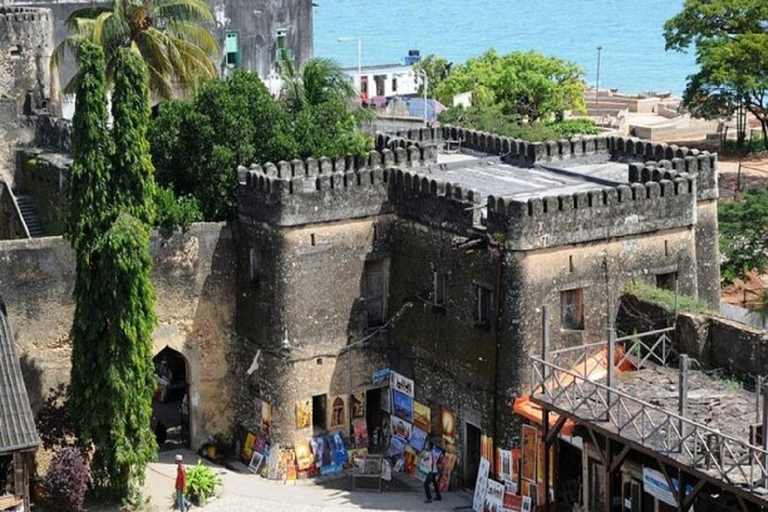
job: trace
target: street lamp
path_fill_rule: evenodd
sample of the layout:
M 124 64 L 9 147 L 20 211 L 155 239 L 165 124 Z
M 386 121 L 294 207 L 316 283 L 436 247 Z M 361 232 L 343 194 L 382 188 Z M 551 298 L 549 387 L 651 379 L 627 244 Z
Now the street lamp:
M 362 39 L 358 37 L 343 36 L 345 37 L 339 37 L 337 40 L 339 43 L 357 41 L 358 49 L 358 73 L 359 87 L 359 91 L 362 92 Z
M 599 104 L 599 94 L 600 76 L 601 56 L 601 52 L 603 48 L 602 46 L 598 46 L 597 49 L 598 54 L 597 67 L 596 91 L 596 98 L 595 107 L 597 108 Z
M 423 120 L 425 128 L 428 124 L 428 120 L 427 122 L 428 117 L 427 104 L 428 92 L 427 94 L 429 82 L 428 81 L 428 77 L 424 71 L 414 71 L 414 75 L 421 77 L 423 82 L 424 107 Z

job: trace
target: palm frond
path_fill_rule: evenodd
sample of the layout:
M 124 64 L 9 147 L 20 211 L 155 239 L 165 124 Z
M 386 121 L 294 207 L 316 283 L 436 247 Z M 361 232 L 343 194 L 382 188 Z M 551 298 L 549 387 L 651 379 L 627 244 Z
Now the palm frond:
M 210 56 L 217 56 L 219 53 L 219 47 L 215 38 L 208 29 L 196 23 L 188 21 L 172 21 L 167 24 L 168 31 L 172 33 L 175 37 L 183 39 L 197 46 Z
M 104 12 L 111 12 L 113 8 L 105 6 L 91 6 L 75 10 L 69 14 L 64 23 L 67 29 L 71 32 L 76 32 L 78 28 L 78 21 L 88 19 L 93 20 L 100 14 Z
M 203 0 L 157 0 L 154 4 L 154 13 L 157 18 L 162 19 L 169 23 L 175 21 L 193 21 L 213 23 L 214 21 L 210 6 Z

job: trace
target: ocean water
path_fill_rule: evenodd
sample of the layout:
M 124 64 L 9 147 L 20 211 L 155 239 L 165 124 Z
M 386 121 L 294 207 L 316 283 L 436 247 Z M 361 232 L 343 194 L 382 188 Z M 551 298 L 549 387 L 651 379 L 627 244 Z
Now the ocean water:
M 357 46 L 355 42 L 338 43 L 337 38 L 347 36 L 363 38 L 363 65 L 397 63 L 412 48 L 420 48 L 422 55 L 439 54 L 458 64 L 493 47 L 498 51 L 533 50 L 579 63 L 585 71 L 585 79 L 591 84 L 595 83 L 597 67 L 597 46 L 603 46 L 600 69 L 600 87 L 614 87 L 626 92 L 667 91 L 680 95 L 685 87 L 686 77 L 695 71 L 695 55 L 664 51 L 663 23 L 681 10 L 684 0 L 331 0 L 314 0 L 315 56 L 332 58 L 347 66 L 357 66 Z

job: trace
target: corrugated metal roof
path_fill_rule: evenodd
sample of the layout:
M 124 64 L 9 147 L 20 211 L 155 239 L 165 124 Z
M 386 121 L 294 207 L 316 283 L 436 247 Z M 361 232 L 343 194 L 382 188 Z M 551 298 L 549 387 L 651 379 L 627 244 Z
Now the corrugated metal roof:
M 21 370 L 15 342 L 6 314 L 5 305 L 0 301 L 0 454 L 34 448 L 40 444 Z

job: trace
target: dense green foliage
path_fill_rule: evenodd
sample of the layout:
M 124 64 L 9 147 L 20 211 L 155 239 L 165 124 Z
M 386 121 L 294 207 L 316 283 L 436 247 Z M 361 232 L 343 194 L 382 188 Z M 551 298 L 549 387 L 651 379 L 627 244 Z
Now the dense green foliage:
M 730 282 L 736 278 L 742 277 L 748 272 L 752 270 L 764 271 L 768 266 L 768 188 L 747 189 L 742 198 L 734 202 L 721 201 L 718 206 L 718 214 L 720 241 L 720 248 L 725 260 L 721 267 L 722 278 L 726 282 Z
M 144 224 L 149 226 L 153 224 L 155 216 L 154 207 L 155 186 L 154 171 L 149 151 L 149 144 L 146 137 L 150 111 L 146 67 L 138 54 L 127 48 L 120 48 L 115 59 L 115 86 L 112 98 L 112 107 L 114 151 L 110 184 L 112 207 L 128 213 Z
M 246 71 L 238 71 L 226 79 L 207 82 L 200 89 L 195 98 L 189 101 L 172 101 L 161 104 L 157 116 L 150 125 L 149 139 L 159 184 L 172 189 L 177 196 L 191 196 L 197 200 L 205 220 L 216 221 L 230 218 L 234 215 L 238 165 L 300 158 L 364 153 L 370 146 L 370 141 L 356 130 L 357 119 L 335 93 L 325 96 L 318 91 L 301 93 L 296 97 L 309 98 L 298 111 L 292 111 L 282 103 L 273 99 L 259 77 Z
M 684 104 L 700 115 L 710 118 L 729 116 L 744 109 L 752 114 L 761 122 L 765 146 L 768 150 L 768 3 L 764 0 L 686 0 L 683 11 L 665 23 L 665 34 L 667 50 L 684 51 L 692 46 L 695 47 L 699 71 L 690 76 L 684 95 Z M 745 124 L 740 115 L 739 132 L 739 143 L 743 143 Z
M 450 75 L 453 64 L 446 59 L 436 55 L 432 54 L 423 58 L 418 62 L 412 66 L 415 71 L 424 73 L 428 81 L 428 92 L 437 90 L 443 81 Z M 423 83 L 420 83 L 418 93 L 421 97 L 423 93 Z
M 179 227 L 186 229 L 194 222 L 198 222 L 204 220 L 196 198 L 189 196 L 176 197 L 172 189 L 163 187 L 159 187 L 155 199 L 155 204 L 157 216 L 155 221 L 156 225 L 162 228 L 170 230 Z
M 148 120 L 147 74 L 143 62 L 132 50 L 118 51 L 115 60 L 115 91 L 113 97 L 114 130 L 106 131 L 106 83 L 103 51 L 92 43 L 84 43 L 79 53 L 82 74 L 78 89 L 74 125 L 84 130 L 73 139 L 73 172 L 70 184 L 68 236 L 76 252 L 77 270 L 75 294 L 76 304 L 71 336 L 73 346 L 70 397 L 70 408 L 78 439 L 85 448 L 93 450 L 91 466 L 93 487 L 103 496 L 123 500 L 129 498 L 143 480 L 146 464 L 155 455 L 156 445 L 150 426 L 152 396 L 155 386 L 151 356 L 151 334 L 155 325 L 153 288 L 150 278 L 149 223 L 154 216 L 154 185 L 145 134 Z M 95 142 L 94 133 L 104 138 L 92 147 L 85 147 L 84 143 Z M 89 198 L 101 199 L 101 203 L 89 202 Z
M 298 112 L 308 107 L 322 104 L 326 102 L 341 102 L 346 103 L 356 98 L 357 94 L 347 75 L 336 62 L 328 59 L 316 58 L 308 61 L 300 70 L 296 69 L 292 61 L 285 60 L 281 62 L 283 85 L 282 97 L 291 112 Z
M 72 12 L 65 22 L 71 34 L 56 47 L 51 65 L 56 68 L 67 50 L 77 51 L 81 42 L 85 40 L 93 42 L 104 49 L 107 61 L 108 77 L 113 78 L 115 59 L 120 48 L 129 48 L 139 53 L 147 65 L 150 89 L 161 98 L 171 98 L 175 90 L 186 91 L 200 79 L 217 77 L 217 72 L 210 58 L 219 53 L 216 40 L 207 27 L 214 23 L 212 12 L 205 0 L 112 0 L 110 5 L 89 6 Z M 75 91 L 83 72 L 79 72 L 67 86 L 67 92 Z
M 573 137 L 578 135 L 597 134 L 597 129 L 595 123 L 587 119 L 571 119 L 546 123 L 542 122 L 521 123 L 513 116 L 505 115 L 500 112 L 498 108 L 473 106 L 468 108 L 454 107 L 440 114 L 439 119 L 441 123 L 453 125 L 497 134 L 503 136 L 535 142 L 540 142 Z
M 499 55 L 492 49 L 479 57 L 470 59 L 465 64 L 453 67 L 449 75 L 434 89 L 437 99 L 447 105 L 452 105 L 452 98 L 458 94 L 471 91 L 473 96 L 473 105 L 477 107 L 496 107 L 504 116 L 511 116 L 521 122 L 547 121 L 561 118 L 565 111 L 583 112 L 585 108 L 584 97 L 584 84 L 581 78 L 583 72 L 577 65 L 554 57 L 550 57 L 534 52 L 515 52 L 505 55 Z
M 211 467 L 205 466 L 198 461 L 197 465 L 189 467 L 187 471 L 187 487 L 186 491 L 196 505 L 204 506 L 209 498 L 215 494 L 216 488 L 222 485 L 222 481 L 221 477 L 217 475 Z

